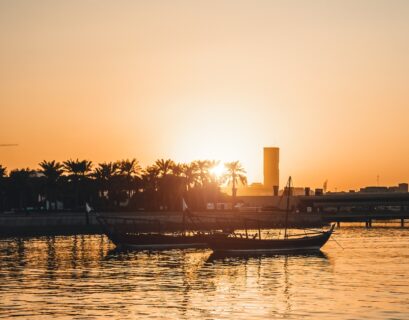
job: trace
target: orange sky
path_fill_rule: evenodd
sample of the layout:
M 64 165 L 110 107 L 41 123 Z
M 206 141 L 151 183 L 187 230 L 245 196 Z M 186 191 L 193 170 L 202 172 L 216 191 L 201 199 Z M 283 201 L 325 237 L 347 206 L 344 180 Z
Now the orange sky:
M 201 159 L 241 160 L 251 181 L 262 181 L 262 146 L 279 146 L 281 150 L 281 182 L 291 173 L 297 186 L 319 187 L 325 179 L 329 179 L 329 189 L 348 189 L 376 183 L 378 173 L 381 184 L 392 185 L 409 180 L 409 87 L 409 1 L 238 1 L 162 1 L 94 0 L 66 1 L 44 0 L 38 1 L 2 0 L 0 4 L 0 143 L 20 143 L 17 148 L 0 148 L 0 163 L 10 168 L 34 166 L 43 159 L 87 158 L 97 162 L 136 157 L 144 166 L 159 158 L 171 158 L 180 162 Z

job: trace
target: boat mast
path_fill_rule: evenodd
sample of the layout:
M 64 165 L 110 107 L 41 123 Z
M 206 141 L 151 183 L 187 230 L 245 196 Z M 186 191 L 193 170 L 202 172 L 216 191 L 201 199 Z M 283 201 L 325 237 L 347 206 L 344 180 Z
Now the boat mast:
M 182 212 L 182 235 L 185 236 L 186 234 L 186 212 L 184 209 Z
M 288 180 L 287 189 L 287 205 L 286 209 L 285 224 L 284 239 L 287 239 L 288 237 L 287 231 L 288 227 L 288 219 L 290 204 L 291 186 L 291 179 L 292 181 L 291 175 Z
M 182 235 L 185 236 L 186 234 L 186 211 L 189 210 L 189 209 L 183 197 L 182 200 Z

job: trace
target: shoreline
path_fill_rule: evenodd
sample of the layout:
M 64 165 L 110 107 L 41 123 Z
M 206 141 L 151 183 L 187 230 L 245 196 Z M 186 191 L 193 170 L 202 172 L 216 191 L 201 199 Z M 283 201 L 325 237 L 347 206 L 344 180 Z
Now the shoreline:
M 95 217 L 92 213 L 88 216 L 84 213 L 79 212 L 65 213 L 56 212 L 54 213 L 26 213 L 0 214 L 0 238 L 19 236 L 47 236 L 66 235 L 89 234 L 102 234 L 103 232 Z M 202 212 L 198 212 L 193 215 L 195 217 L 191 229 L 204 230 L 211 228 L 221 228 L 226 227 L 238 229 L 246 227 L 249 228 L 278 228 L 283 227 L 285 220 L 285 212 L 246 212 L 224 211 L 206 211 Z M 138 231 L 145 232 L 154 232 L 158 230 L 158 224 L 162 232 L 170 232 L 179 230 L 182 222 L 182 212 L 156 212 L 108 212 L 100 213 L 101 215 L 114 218 L 115 223 L 128 224 L 131 228 L 133 223 L 130 218 L 136 218 L 150 221 L 156 223 L 143 223 L 139 224 Z M 293 228 L 300 227 L 321 227 L 327 224 L 323 220 L 320 214 L 293 214 L 288 215 L 288 226 Z

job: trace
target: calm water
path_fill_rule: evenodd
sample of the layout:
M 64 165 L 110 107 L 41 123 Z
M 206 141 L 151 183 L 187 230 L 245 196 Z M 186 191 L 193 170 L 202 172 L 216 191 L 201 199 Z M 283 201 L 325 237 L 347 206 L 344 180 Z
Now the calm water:
M 0 318 L 10 318 L 16 316 L 25 319 L 95 319 L 99 318 L 126 319 L 146 318 L 157 319 L 252 319 L 278 318 L 300 319 L 300 317 L 334 319 L 409 319 L 409 229 L 377 227 L 369 230 L 362 228 L 342 228 L 336 231 L 335 239 L 346 249 L 341 249 L 334 241 L 330 241 L 323 249 L 321 254 L 307 255 L 282 255 L 240 258 L 236 257 L 213 257 L 210 250 L 173 250 L 161 252 L 140 252 L 122 253 L 113 251 L 113 245 L 103 236 L 50 237 L 0 240 Z

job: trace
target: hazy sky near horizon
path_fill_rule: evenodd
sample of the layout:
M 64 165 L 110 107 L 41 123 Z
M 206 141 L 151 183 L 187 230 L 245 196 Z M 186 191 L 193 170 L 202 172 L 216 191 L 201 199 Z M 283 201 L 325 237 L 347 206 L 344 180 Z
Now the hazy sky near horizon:
M 318 187 L 328 178 L 330 190 L 355 188 L 365 185 L 375 185 L 379 174 L 381 184 L 390 185 L 409 181 L 409 1 L 318 1 L 226 0 L 208 1 L 54 0 L 0 0 L 0 143 L 19 143 L 18 147 L 0 148 L 0 163 L 10 168 L 36 166 L 41 160 L 86 158 L 98 162 L 136 157 L 145 166 L 160 158 L 171 158 L 180 163 L 200 159 L 241 160 L 251 181 L 262 181 L 262 146 L 277 146 L 281 148 L 281 181 L 291 174 L 296 185 Z

